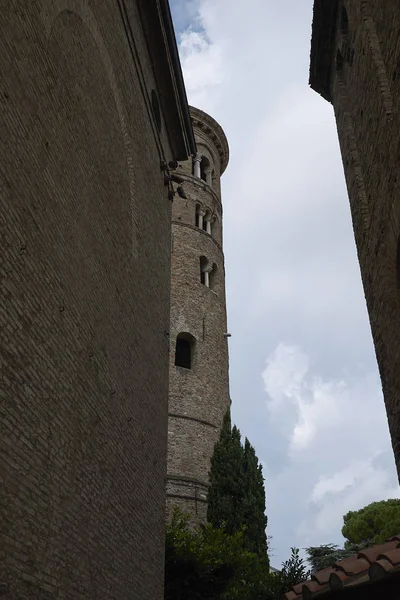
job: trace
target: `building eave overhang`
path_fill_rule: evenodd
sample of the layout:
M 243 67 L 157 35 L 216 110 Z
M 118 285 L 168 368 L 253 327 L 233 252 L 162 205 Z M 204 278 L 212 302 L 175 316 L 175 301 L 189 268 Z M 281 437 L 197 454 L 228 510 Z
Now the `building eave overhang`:
M 191 155 L 196 154 L 196 145 L 191 120 L 185 86 L 181 66 L 172 18 L 169 4 L 169 0 L 138 0 L 148 47 L 157 83 L 158 92 L 160 97 L 169 139 L 175 160 L 186 160 Z
M 334 47 L 338 5 L 338 0 L 315 0 L 313 14 L 311 46 L 309 83 L 312 89 L 321 95 L 327 101 L 332 102 L 331 91 L 332 68 L 334 63 Z

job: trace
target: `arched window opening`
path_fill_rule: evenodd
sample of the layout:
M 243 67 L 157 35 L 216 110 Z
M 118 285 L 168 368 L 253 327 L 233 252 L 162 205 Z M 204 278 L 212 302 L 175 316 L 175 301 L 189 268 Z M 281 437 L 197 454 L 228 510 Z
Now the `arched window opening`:
M 195 222 L 196 226 L 200 229 L 205 229 L 205 217 L 206 213 L 200 204 L 197 204 L 196 207 Z
M 210 233 L 210 221 L 211 215 L 209 211 L 206 211 L 203 221 L 203 225 L 202 229 L 208 233 Z
M 192 174 L 196 177 L 200 178 L 201 176 L 201 168 L 200 166 L 202 157 L 201 154 L 197 153 L 193 158 L 192 165 Z
M 195 339 L 190 334 L 186 333 L 180 333 L 177 337 L 176 343 L 175 354 L 175 365 L 187 369 L 191 369 L 192 367 L 193 355 Z
M 347 35 L 349 30 L 349 24 L 347 11 L 344 5 L 341 10 L 340 23 L 340 29 L 342 34 Z
M 217 231 L 217 217 L 214 216 L 214 217 L 211 222 L 211 235 L 214 239 L 216 237 Z
M 200 279 L 201 283 L 207 287 L 209 287 L 209 274 L 210 268 L 208 259 L 204 256 L 200 256 Z
M 209 160 L 206 156 L 202 156 L 200 166 L 201 179 L 203 179 L 207 184 L 212 185 L 212 170 L 211 165 Z
M 399 236 L 397 248 L 397 264 L 396 268 L 397 274 L 397 288 L 399 291 L 400 293 L 400 236 Z
M 196 227 L 200 227 L 200 217 L 202 217 L 202 215 L 200 215 L 200 206 L 198 203 L 196 206 L 195 219 L 195 223 Z
M 216 263 L 213 263 L 212 268 L 210 271 L 209 276 L 209 285 L 210 289 L 215 289 L 216 282 L 217 272 L 218 271 Z

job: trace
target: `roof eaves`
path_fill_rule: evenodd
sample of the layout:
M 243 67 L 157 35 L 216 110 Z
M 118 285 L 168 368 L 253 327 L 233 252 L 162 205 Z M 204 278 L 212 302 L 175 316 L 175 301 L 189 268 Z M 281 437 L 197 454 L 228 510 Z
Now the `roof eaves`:
M 309 83 L 312 88 L 329 102 L 332 102 L 331 93 L 331 75 L 333 60 L 335 34 L 338 5 L 338 0 L 314 0 L 311 46 Z

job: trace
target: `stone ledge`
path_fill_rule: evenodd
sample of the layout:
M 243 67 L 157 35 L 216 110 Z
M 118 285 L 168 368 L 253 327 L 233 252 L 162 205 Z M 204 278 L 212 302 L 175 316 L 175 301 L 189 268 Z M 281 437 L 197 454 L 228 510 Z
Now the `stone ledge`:
M 168 413 L 168 417 L 174 418 L 183 419 L 194 421 L 216 429 L 218 429 L 219 428 L 215 425 L 205 420 L 200 419 L 186 415 L 179 414 L 173 413 Z
M 219 250 L 223 253 L 223 250 L 221 245 L 209 234 L 205 231 L 195 226 L 188 223 L 185 223 L 181 221 L 173 219 L 172 224 L 181 226 L 186 227 L 195 231 L 197 231 L 201 234 L 205 235 L 216 245 Z

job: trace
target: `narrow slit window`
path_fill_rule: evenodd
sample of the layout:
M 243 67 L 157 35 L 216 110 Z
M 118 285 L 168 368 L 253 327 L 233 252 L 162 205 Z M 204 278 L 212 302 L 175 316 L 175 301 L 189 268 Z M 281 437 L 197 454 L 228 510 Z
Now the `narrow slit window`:
M 212 268 L 209 274 L 209 285 L 210 289 L 215 289 L 217 275 L 217 271 L 218 271 L 216 263 L 213 263 Z
M 201 283 L 207 287 L 209 287 L 209 263 L 206 257 L 202 256 L 200 258 L 200 279 Z

